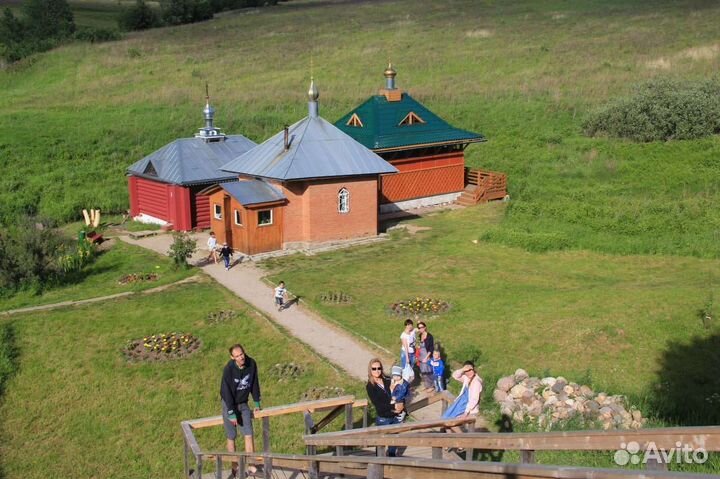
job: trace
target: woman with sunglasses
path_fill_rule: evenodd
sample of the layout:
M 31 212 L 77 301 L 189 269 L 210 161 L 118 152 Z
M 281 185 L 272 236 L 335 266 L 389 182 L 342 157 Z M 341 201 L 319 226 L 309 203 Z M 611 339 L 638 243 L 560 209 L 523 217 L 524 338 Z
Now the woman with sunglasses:
M 382 426 L 401 423 L 400 419 L 396 416 L 395 409 L 391 402 L 392 397 L 390 387 L 390 378 L 384 374 L 381 360 L 377 358 L 372 358 L 368 365 L 368 381 L 366 385 L 366 389 L 368 396 L 376 411 L 376 426 Z M 396 454 L 396 447 L 389 447 L 387 451 L 388 456 L 394 457 Z
M 435 390 L 433 379 L 433 370 L 430 362 L 434 349 L 434 339 L 427 329 L 426 323 L 419 321 L 416 328 L 420 331 L 418 344 L 419 348 L 418 364 L 423 385 L 426 392 L 434 392 Z

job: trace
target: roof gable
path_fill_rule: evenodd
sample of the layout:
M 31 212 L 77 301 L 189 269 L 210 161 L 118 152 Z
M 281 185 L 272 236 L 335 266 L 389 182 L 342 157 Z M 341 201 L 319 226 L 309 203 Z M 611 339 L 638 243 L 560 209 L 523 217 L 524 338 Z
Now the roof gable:
M 483 135 L 453 127 L 406 93 L 402 93 L 402 98 L 398 101 L 388 101 L 384 95 L 373 96 L 337 121 L 334 125 L 368 148 L 375 150 L 395 149 L 436 144 L 459 144 L 486 141 Z M 363 128 L 356 128 L 348 124 L 354 115 L 363 119 Z

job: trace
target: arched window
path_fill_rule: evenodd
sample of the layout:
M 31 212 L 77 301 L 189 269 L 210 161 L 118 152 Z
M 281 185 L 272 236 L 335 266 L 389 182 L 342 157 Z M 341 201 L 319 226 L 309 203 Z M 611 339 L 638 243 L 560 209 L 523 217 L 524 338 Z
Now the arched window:
M 342 188 L 338 194 L 338 213 L 348 213 L 350 210 L 350 193 L 346 188 Z

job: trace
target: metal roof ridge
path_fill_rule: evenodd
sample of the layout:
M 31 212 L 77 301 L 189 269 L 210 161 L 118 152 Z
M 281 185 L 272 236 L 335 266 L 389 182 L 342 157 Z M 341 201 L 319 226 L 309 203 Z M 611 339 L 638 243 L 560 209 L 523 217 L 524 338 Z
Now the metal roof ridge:
M 282 176 L 283 178 L 287 178 L 288 173 L 292 166 L 299 151 L 300 144 L 301 144 L 305 137 L 305 135 L 312 119 L 310 116 L 306 116 L 294 125 L 301 123 L 297 128 L 304 126 L 305 127 L 297 143 L 297 148 L 294 140 L 290 146 L 290 151 L 295 150 L 292 154 L 292 156 L 288 158 L 288 164 Z M 315 118 L 321 118 L 320 116 Z

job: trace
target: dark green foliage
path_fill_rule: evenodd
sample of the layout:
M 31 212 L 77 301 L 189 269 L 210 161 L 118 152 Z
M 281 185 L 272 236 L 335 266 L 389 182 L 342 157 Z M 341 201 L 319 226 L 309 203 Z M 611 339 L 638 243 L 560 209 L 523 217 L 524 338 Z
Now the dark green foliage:
M 66 0 L 26 0 L 23 4 L 23 20 L 16 18 L 9 9 L 5 9 L 0 25 L 0 54 L 7 62 L 15 62 L 34 53 L 48 50 L 56 46 L 63 40 L 71 37 L 75 31 L 75 25 L 72 12 Z
M 98 27 L 84 27 L 77 30 L 74 35 L 75 39 L 92 43 L 96 43 L 119 40 L 123 37 L 117 30 Z
M 75 31 L 74 17 L 69 5 L 66 0 L 25 0 L 23 4 L 23 12 L 26 19 L 24 23 L 24 27 L 29 37 L 41 39 L 52 38 L 61 39 L 70 37 Z
M 643 142 L 694 139 L 720 133 L 720 80 L 716 79 L 696 82 L 665 79 L 658 79 L 636 87 L 635 92 L 632 96 L 619 99 L 592 114 L 583 125 L 586 134 L 593 136 L 604 134 Z
M 175 232 L 173 235 L 173 242 L 167 254 L 173 259 L 176 267 L 189 268 L 187 261 L 197 249 L 196 241 L 187 234 L 182 232 Z
M 172 25 L 177 25 L 197 22 L 210 19 L 213 15 L 212 9 L 208 0 L 163 0 L 161 3 L 163 21 L 167 24 Z
M 45 285 L 57 275 L 58 269 L 55 259 L 57 254 L 63 243 L 63 239 L 57 231 L 46 224 L 38 223 L 32 218 L 26 217 L 20 221 L 0 230 L 0 295 L 4 295 L 22 288 L 31 287 L 41 290 Z
M 121 29 L 129 31 L 144 30 L 157 27 L 161 25 L 161 20 L 156 11 L 146 4 L 144 0 L 137 0 L 135 5 L 123 11 L 120 15 L 118 22 Z

